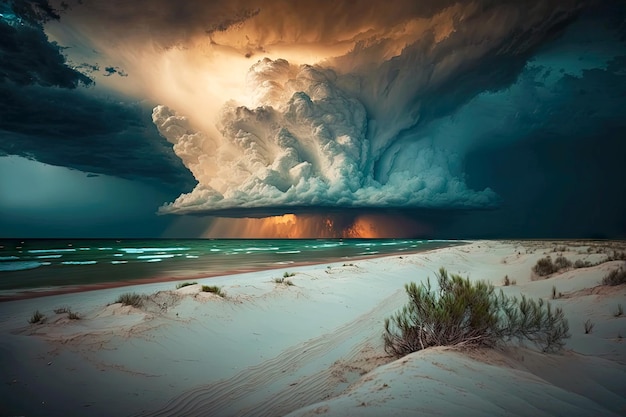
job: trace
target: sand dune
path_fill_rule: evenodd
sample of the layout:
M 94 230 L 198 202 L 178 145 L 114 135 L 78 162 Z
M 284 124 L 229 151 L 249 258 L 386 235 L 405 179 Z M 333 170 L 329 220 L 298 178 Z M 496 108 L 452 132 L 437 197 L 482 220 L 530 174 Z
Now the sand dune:
M 626 415 L 626 341 L 626 317 L 615 317 L 619 304 L 626 305 L 626 286 L 598 286 L 604 274 L 626 263 L 618 260 L 584 268 L 563 270 L 545 278 L 536 276 L 530 271 L 539 258 L 562 254 L 571 260 L 603 261 L 614 250 L 624 250 L 622 243 L 476 241 L 467 245 L 415 254 L 260 272 L 199 280 L 197 284 L 178 289 L 169 282 L 0 303 L 0 367 L 3 379 L 0 389 L 0 415 L 185 416 L 406 416 L 425 415 L 596 416 Z M 564 309 L 572 335 L 561 354 L 543 354 L 532 346 L 512 346 L 497 350 L 428 349 L 397 360 L 384 354 L 382 339 L 383 320 L 407 302 L 403 287 L 405 282 L 425 280 L 442 266 L 455 273 L 492 282 L 508 294 L 543 298 Z M 132 291 L 146 295 L 142 308 L 112 304 L 121 293 Z M 226 297 L 200 291 L 202 285 L 220 285 Z M 53 311 L 64 305 L 80 315 L 79 321 Z M 36 309 L 47 316 L 43 324 L 27 324 Z M 291 286 L 274 282 L 286 271 L 294 274 Z M 592 332 L 585 333 L 584 322 L 593 322 Z M 506 274 L 516 285 L 502 286 Z M 553 286 L 558 298 L 551 300 Z

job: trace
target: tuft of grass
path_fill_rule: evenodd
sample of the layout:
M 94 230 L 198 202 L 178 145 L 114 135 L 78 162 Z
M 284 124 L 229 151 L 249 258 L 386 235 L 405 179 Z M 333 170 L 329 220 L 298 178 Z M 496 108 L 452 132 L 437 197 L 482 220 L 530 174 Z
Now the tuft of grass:
M 55 314 L 63 314 L 68 313 L 70 312 L 70 308 L 66 306 L 62 306 L 64 307 L 60 307 L 53 310 Z
M 43 314 L 38 310 L 36 310 L 33 314 L 29 320 L 29 323 L 33 324 L 38 323 L 43 323 L 43 322 L 45 319 L 45 315 Z
M 437 275 L 438 289 L 433 289 L 429 280 L 419 285 L 412 283 L 404 285 L 410 302 L 400 311 L 385 320 L 383 337 L 386 352 L 396 356 L 401 356 L 433 346 L 447 346 L 456 345 L 493 347 L 507 341 L 527 339 L 540 346 L 547 352 L 560 350 L 564 345 L 564 339 L 569 337 L 569 327 L 561 308 L 552 309 L 550 304 L 540 299 L 536 301 L 522 296 L 519 300 L 515 297 L 506 296 L 503 291 L 496 293 L 494 286 L 484 281 L 470 282 L 468 278 L 464 279 L 458 275 L 449 275 L 442 267 Z
M 77 313 L 70 311 L 68 311 L 67 314 L 68 314 L 67 317 L 71 320 L 79 320 L 81 318 Z
M 626 271 L 621 268 L 613 270 L 606 275 L 602 280 L 603 285 L 615 286 L 617 285 L 626 284 Z
M 176 285 L 176 289 L 179 289 L 188 286 L 195 285 L 198 283 L 196 282 L 184 282 Z
M 209 292 L 217 295 L 224 298 L 225 294 L 221 289 L 221 287 L 215 286 L 202 285 L 201 290 L 204 292 Z
M 274 278 L 274 282 L 278 284 L 283 284 L 288 286 L 292 286 L 296 285 L 290 280 L 285 278 L 286 277 L 281 277 L 279 278 Z
M 139 308 L 143 305 L 144 297 L 136 293 L 124 293 L 119 296 L 115 302 L 116 303 L 120 303 L 127 306 L 131 306 Z
M 589 334 L 592 332 L 594 325 L 594 324 L 589 318 L 584 324 L 584 326 L 585 334 Z
M 295 273 L 285 272 L 284 271 L 283 278 L 287 278 L 292 277 L 296 275 Z
M 623 309 L 622 304 L 618 304 L 617 309 L 617 310 L 614 314 L 615 317 L 620 317 L 624 314 L 624 310 Z
M 508 276 L 509 275 L 505 275 L 503 282 L 504 287 L 505 286 L 507 286 L 511 285 L 511 282 Z

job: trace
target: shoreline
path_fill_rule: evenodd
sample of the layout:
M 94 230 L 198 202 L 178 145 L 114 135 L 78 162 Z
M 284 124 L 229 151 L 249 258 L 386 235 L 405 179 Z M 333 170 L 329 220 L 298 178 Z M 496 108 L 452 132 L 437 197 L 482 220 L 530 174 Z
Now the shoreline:
M 413 417 L 418 409 L 422 415 L 514 416 L 587 415 L 620 416 L 626 408 L 622 390 L 626 374 L 626 344 L 621 338 L 626 317 L 613 311 L 626 299 L 626 285 L 611 287 L 599 285 L 604 275 L 626 265 L 625 261 L 602 261 L 612 253 L 613 245 L 598 246 L 564 242 L 476 241 L 412 254 L 406 252 L 357 260 L 341 261 L 202 278 L 196 284 L 177 289 L 167 282 L 135 285 L 145 304 L 136 308 L 114 302 L 123 289 L 113 288 L 0 303 L 0 366 L 4 371 L 0 392 L 1 415 L 41 415 L 144 416 L 183 415 L 190 416 L 302 417 L 316 415 L 339 417 L 347 415 Z M 497 349 L 428 348 L 397 359 L 385 354 L 382 338 L 384 320 L 408 302 L 404 286 L 409 281 L 424 283 L 441 267 L 470 279 L 487 281 L 509 296 L 537 298 L 563 309 L 572 333 L 561 353 L 547 355 L 531 344 L 513 344 Z M 539 279 L 531 272 L 538 259 L 560 255 L 575 260 L 601 261 L 595 265 L 579 269 L 569 268 Z M 202 291 L 202 284 L 219 286 L 225 293 L 224 297 Z M 28 324 L 34 310 L 46 316 L 42 323 Z M 293 285 L 276 282 L 287 268 Z M 586 321 L 593 323 L 593 331 L 585 332 Z M 79 319 L 70 319 L 68 312 L 78 313 Z M 514 284 L 502 284 L 506 275 Z
M 414 254 L 428 252 L 442 248 L 426 249 L 410 251 L 408 250 L 392 253 L 378 254 L 350 257 L 334 260 L 330 259 L 311 262 L 294 262 L 287 265 L 279 265 L 256 268 L 252 267 L 244 269 L 204 273 L 200 272 L 196 273 L 191 273 L 183 277 L 177 276 L 166 276 L 146 278 L 140 278 L 124 281 L 113 281 L 79 285 L 75 286 L 41 287 L 31 288 L 15 289 L 13 294 L 2 294 L 10 290 L 0 291 L 0 303 L 38 298 L 57 295 L 70 294 L 109 289 L 120 288 L 138 285 L 144 285 L 171 282 L 203 279 L 266 271 L 279 270 L 290 268 L 317 265 L 322 265 L 338 263 L 344 261 L 359 261 L 363 260 Z M 451 243 L 443 248 L 450 247 L 461 246 L 475 241 L 458 241 L 458 243 Z

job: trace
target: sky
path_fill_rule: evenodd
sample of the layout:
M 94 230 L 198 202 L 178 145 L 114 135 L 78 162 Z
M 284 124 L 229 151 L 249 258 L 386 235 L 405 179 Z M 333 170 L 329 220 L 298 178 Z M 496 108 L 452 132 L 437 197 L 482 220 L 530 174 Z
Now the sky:
M 623 171 L 626 143 L 626 2 L 614 0 L 491 0 L 287 1 L 113 0 L 49 1 L 1 0 L 0 13 L 0 237 L 397 237 L 442 238 L 626 238 L 626 188 Z

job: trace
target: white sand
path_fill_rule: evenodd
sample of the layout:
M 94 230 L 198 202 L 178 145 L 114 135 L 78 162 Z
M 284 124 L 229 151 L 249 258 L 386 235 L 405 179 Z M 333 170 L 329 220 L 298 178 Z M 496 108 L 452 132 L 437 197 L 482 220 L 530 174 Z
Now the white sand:
M 531 281 L 531 266 L 558 245 L 550 242 L 511 243 L 482 241 L 420 254 L 353 261 L 353 266 L 339 263 L 260 272 L 199 280 L 197 285 L 174 290 L 175 283 L 160 283 L 0 303 L 0 415 L 181 416 L 412 416 L 446 415 L 469 416 L 609 416 L 626 415 L 626 343 L 619 336 L 626 336 L 626 317 L 613 317 L 619 303 L 626 308 L 626 286 L 597 287 L 603 275 L 625 262 L 615 261 L 588 268 L 568 270 L 546 279 Z M 468 351 L 445 348 L 426 349 L 395 361 L 384 353 L 381 337 L 384 319 L 406 303 L 403 283 L 432 278 L 440 266 L 473 279 L 485 279 L 501 287 L 505 274 L 517 284 L 502 288 L 508 294 L 550 299 L 553 285 L 564 295 L 551 303 L 564 309 L 572 334 L 563 353 L 547 355 L 532 346 Z M 151 296 L 141 310 L 112 303 L 119 294 L 132 291 Z M 587 247 L 570 242 L 564 255 L 571 259 L 600 260 L 604 255 L 587 253 Z M 200 284 L 222 286 L 227 298 L 200 292 Z M 81 320 L 72 320 L 52 310 L 65 305 L 81 315 Z M 286 271 L 295 273 L 292 287 L 273 282 Z M 43 324 L 28 324 L 28 320 L 37 308 L 48 317 Z M 588 319 L 595 324 L 591 333 L 585 335 L 583 323 Z

